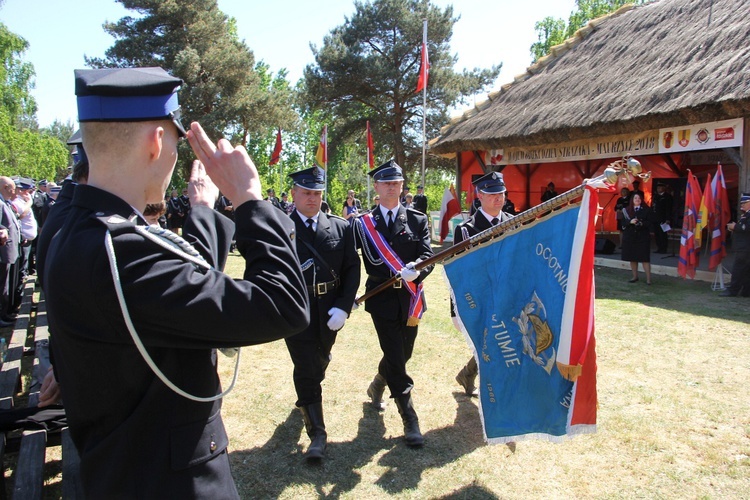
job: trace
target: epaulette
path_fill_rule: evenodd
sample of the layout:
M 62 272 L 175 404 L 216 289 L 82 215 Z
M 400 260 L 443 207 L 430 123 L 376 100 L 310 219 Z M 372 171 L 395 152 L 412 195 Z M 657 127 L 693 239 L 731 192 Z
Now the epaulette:
M 345 222 L 349 222 L 347 220 L 340 216 L 332 214 L 326 214 L 330 220 L 330 218 L 332 218 L 340 220 Z
M 96 212 L 93 216 L 94 218 L 104 225 L 114 234 L 125 232 L 135 232 L 136 223 L 117 214 L 100 212 Z
M 427 217 L 425 214 L 413 208 L 406 208 L 407 213 L 408 212 L 412 212 L 413 214 L 422 216 Z

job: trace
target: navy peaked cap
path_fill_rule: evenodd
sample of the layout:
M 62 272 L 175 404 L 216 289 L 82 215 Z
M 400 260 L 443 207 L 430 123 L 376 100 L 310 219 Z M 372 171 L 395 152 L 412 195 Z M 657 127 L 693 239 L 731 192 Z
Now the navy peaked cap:
M 506 190 L 502 174 L 498 172 L 491 172 L 472 182 L 478 191 L 489 194 L 496 194 L 505 192 Z
M 740 203 L 742 203 L 750 201 L 750 193 L 742 193 L 740 199 Z
M 35 188 L 35 184 L 33 180 L 29 178 L 17 178 L 19 179 L 15 180 L 15 184 L 17 189 L 22 189 L 26 190 Z
M 403 181 L 404 179 L 401 167 L 393 160 L 389 160 L 389 161 L 372 170 L 368 173 L 373 179 L 376 182 L 399 181 Z
M 80 129 L 73 133 L 67 141 L 68 146 L 69 145 L 77 145 L 82 144 L 82 135 Z
M 75 70 L 75 93 L 77 98 L 79 121 L 143 121 L 169 119 L 175 123 L 181 135 L 186 133 L 179 119 L 179 107 L 177 91 L 184 81 L 170 75 L 160 67 L 147 67 L 145 68 L 120 68 Z
M 288 175 L 296 185 L 302 188 L 317 191 L 321 191 L 325 190 L 326 184 L 326 172 L 321 168 L 316 166 L 307 169 L 292 173 Z

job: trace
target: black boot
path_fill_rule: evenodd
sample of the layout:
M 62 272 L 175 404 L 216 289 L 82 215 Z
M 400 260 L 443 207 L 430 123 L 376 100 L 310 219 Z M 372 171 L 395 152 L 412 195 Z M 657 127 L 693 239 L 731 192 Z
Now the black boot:
M 327 435 L 323 418 L 322 403 L 315 403 L 300 407 L 303 417 L 306 431 L 311 440 L 311 443 L 304 457 L 309 461 L 319 461 L 324 457 L 324 453 L 327 446 Z
M 367 390 L 367 395 L 371 398 L 372 404 L 376 409 L 381 410 L 385 409 L 385 401 L 383 400 L 383 396 L 386 385 L 386 380 L 378 373 L 373 380 L 369 386 Z
M 418 417 L 414 409 L 412 402 L 411 394 L 396 396 L 395 401 L 403 422 L 405 439 L 407 446 L 412 447 L 421 447 L 424 442 L 423 437 L 419 428 Z
M 456 376 L 456 381 L 464 388 L 466 396 L 478 396 L 478 392 L 475 385 L 475 381 L 478 371 L 478 367 L 475 359 L 472 357 L 467 364 Z

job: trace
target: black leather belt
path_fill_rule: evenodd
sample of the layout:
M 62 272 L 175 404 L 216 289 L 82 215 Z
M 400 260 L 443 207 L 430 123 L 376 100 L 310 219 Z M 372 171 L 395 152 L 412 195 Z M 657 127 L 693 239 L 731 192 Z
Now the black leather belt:
M 316 297 L 319 296 L 324 295 L 336 289 L 340 285 L 340 280 L 337 279 L 329 282 L 316 283 L 315 285 L 309 285 L 306 287 L 309 294 Z
M 378 284 L 383 283 L 391 279 L 391 277 L 387 278 L 372 276 L 373 275 L 368 275 L 368 280 Z M 400 289 L 403 288 L 403 280 L 399 279 L 393 283 L 392 287 L 396 289 Z

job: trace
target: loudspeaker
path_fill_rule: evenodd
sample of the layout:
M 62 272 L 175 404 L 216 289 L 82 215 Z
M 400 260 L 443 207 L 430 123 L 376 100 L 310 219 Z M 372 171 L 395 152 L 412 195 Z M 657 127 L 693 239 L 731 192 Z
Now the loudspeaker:
M 595 253 L 610 254 L 614 253 L 616 247 L 615 243 L 610 240 L 606 238 L 596 238 L 595 243 Z

